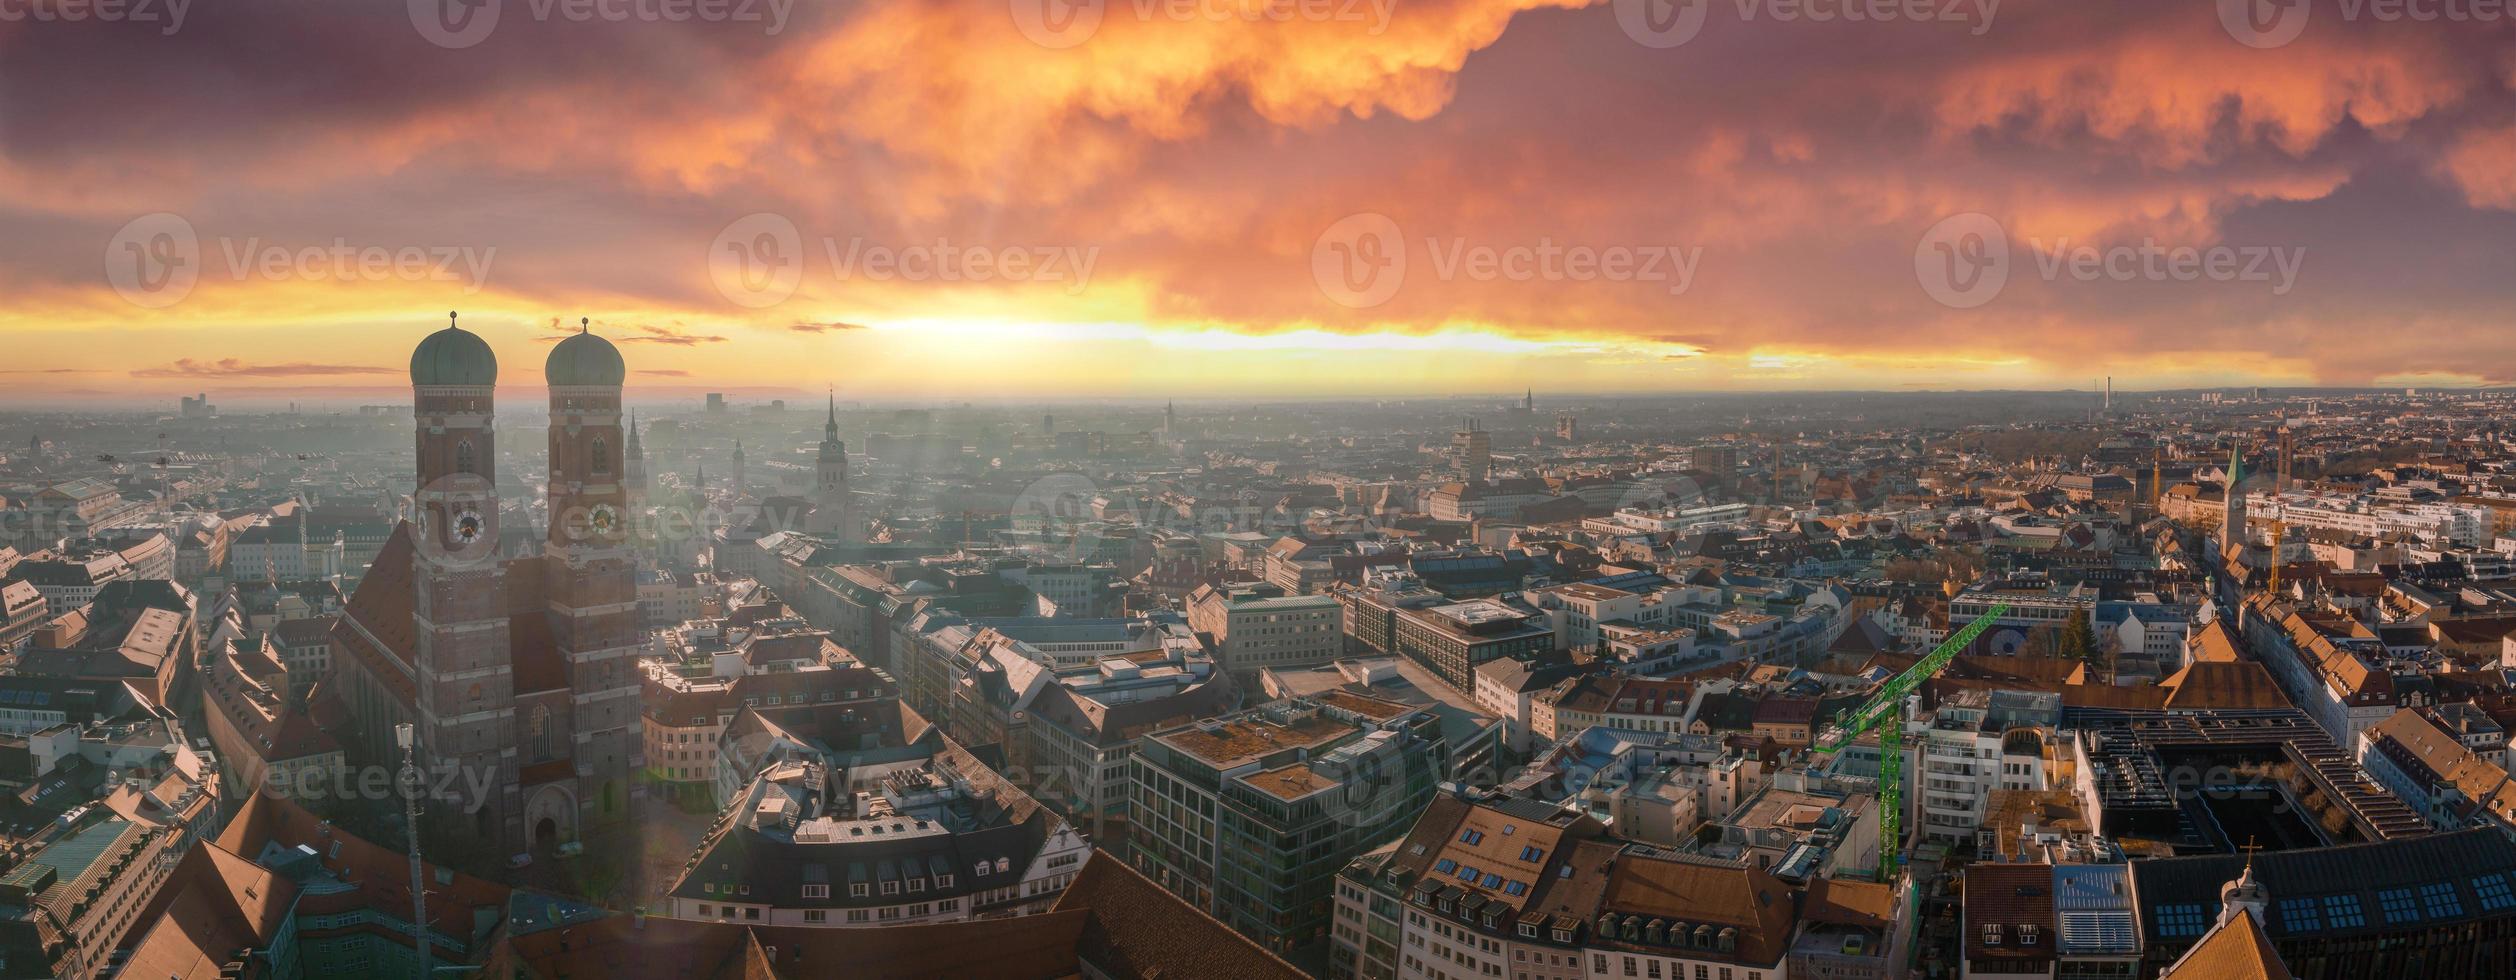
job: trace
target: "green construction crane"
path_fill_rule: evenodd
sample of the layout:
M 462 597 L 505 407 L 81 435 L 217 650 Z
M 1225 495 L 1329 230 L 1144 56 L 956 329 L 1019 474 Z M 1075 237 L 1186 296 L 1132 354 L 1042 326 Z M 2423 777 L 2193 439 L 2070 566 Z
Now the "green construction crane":
M 1880 882 L 1892 885 L 1902 860 L 1902 706 L 1906 697 L 1944 669 L 1958 653 L 1975 642 L 2010 606 L 2006 603 L 1996 603 L 1983 614 L 1959 630 L 1912 667 L 1886 682 L 1870 699 L 1829 730 L 1821 745 L 1825 751 L 1839 753 L 1872 729 L 1880 733 L 1881 767 L 1879 799 L 1881 804 L 1881 852 L 1878 868 Z

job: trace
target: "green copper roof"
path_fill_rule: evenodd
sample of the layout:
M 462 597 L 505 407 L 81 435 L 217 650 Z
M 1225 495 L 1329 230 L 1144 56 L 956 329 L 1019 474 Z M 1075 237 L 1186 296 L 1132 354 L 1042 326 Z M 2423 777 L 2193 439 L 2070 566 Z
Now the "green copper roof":
M 481 337 L 451 325 L 426 337 L 414 350 L 410 364 L 410 375 L 414 386 L 493 386 L 497 381 L 497 363 L 494 353 Z
M 625 364 L 616 347 L 610 342 L 587 331 L 563 339 L 552 350 L 545 365 L 546 383 L 553 386 L 621 386 L 625 379 Z

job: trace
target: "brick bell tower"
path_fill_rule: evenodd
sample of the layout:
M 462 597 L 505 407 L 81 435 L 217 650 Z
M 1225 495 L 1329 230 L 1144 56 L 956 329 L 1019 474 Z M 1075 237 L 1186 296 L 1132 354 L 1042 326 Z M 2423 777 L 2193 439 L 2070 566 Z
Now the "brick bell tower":
M 550 400 L 549 454 L 549 528 L 544 551 L 544 581 L 552 635 L 562 658 L 570 692 L 562 752 L 573 762 L 575 803 L 586 825 L 623 822 L 629 817 L 639 730 L 639 688 L 634 667 L 640 640 L 622 404 L 625 364 L 615 345 L 594 334 L 582 319 L 580 333 L 555 345 L 545 366 Z
M 411 356 L 417 465 L 413 524 L 414 654 L 414 724 L 424 765 L 461 767 L 453 785 L 463 798 L 431 804 L 461 813 L 462 818 L 431 821 L 447 835 L 468 844 L 513 853 L 521 831 L 516 819 L 513 697 L 504 568 L 498 559 L 499 517 L 494 421 L 496 358 L 485 341 L 451 323 L 424 339 Z M 477 786 L 490 787 L 484 799 L 470 795 Z

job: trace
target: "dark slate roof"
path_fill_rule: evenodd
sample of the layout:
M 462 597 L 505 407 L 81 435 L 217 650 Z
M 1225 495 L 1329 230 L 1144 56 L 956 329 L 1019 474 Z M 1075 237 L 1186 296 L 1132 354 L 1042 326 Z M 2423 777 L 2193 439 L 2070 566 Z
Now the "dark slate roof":
M 2271 899 L 2267 926 L 2274 939 L 2371 936 L 2516 915 L 2516 842 L 2499 830 L 2484 828 L 2338 847 L 2262 853 L 2253 859 L 2253 873 Z M 2175 947 L 2196 942 L 2220 915 L 2220 889 L 2244 871 L 2247 859 L 2239 854 L 2145 860 L 2131 865 L 2142 933 L 2147 944 Z

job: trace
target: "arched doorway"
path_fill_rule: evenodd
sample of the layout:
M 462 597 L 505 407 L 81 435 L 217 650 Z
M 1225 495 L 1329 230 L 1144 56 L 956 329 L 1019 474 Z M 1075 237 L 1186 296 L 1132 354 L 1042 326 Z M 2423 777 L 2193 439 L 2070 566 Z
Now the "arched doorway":
M 551 848 L 575 838 L 577 834 L 577 804 L 573 795 L 559 784 L 546 784 L 531 791 L 525 810 L 525 826 L 530 834 L 530 846 L 537 850 Z

